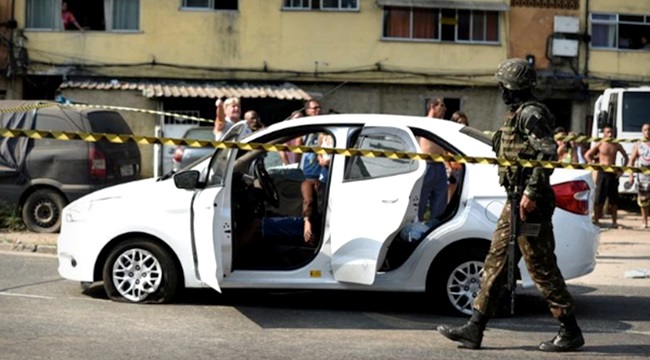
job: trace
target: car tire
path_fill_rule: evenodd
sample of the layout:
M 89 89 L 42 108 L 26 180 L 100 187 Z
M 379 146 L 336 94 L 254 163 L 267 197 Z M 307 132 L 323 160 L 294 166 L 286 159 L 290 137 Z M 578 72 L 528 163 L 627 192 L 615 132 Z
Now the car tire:
M 67 200 L 58 191 L 51 189 L 38 189 L 30 194 L 26 199 L 22 207 L 22 218 L 28 230 L 40 233 L 55 233 L 60 231 L 62 210 L 67 204 Z
M 174 298 L 180 285 L 180 274 L 179 267 L 170 251 L 150 239 L 132 239 L 120 243 L 111 250 L 103 267 L 103 279 L 105 291 L 111 300 L 122 302 L 137 303 L 170 303 Z
M 455 253 L 438 266 L 432 268 L 429 274 L 427 290 L 441 308 L 444 313 L 457 316 L 466 316 L 472 314 L 472 304 L 477 295 L 480 288 L 481 278 L 486 252 L 474 249 Z

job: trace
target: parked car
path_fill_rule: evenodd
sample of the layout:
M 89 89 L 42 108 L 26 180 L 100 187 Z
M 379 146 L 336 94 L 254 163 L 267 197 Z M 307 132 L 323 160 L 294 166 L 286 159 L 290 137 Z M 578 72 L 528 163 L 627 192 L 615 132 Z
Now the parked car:
M 184 167 L 202 157 L 214 152 L 214 148 L 210 147 L 189 147 L 182 145 L 178 145 L 174 151 L 172 161 L 172 168 L 174 172 Z M 215 140 L 215 136 L 212 127 L 195 127 L 187 130 L 183 136 L 184 139 L 207 140 Z
M 499 184 L 495 165 L 463 164 L 458 187 L 440 221 L 416 238 L 403 235 L 416 218 L 425 161 L 418 160 L 332 155 L 328 176 L 320 189 L 321 230 L 315 232 L 318 239 L 313 246 L 303 241 L 301 185 L 305 177 L 299 167 L 269 166 L 278 163 L 277 153 L 260 150 L 223 149 L 175 174 L 112 187 L 77 200 L 64 209 L 65 218 L 58 241 L 59 272 L 62 277 L 86 284 L 101 280 L 110 299 L 136 303 L 170 302 L 180 288 L 211 287 L 219 291 L 223 288 L 337 289 L 350 290 L 428 292 L 453 313 L 467 315 L 480 284 L 480 275 L 497 220 L 506 200 L 506 194 Z M 420 150 L 416 137 L 428 138 L 453 154 L 469 156 L 494 156 L 489 139 L 480 130 L 447 121 L 432 121 L 426 118 L 391 115 L 345 114 L 305 118 L 275 124 L 245 138 L 243 142 L 284 143 L 293 138 L 322 133 L 331 135 L 337 148 L 371 149 L 414 152 Z M 557 169 L 552 176 L 558 207 L 554 214 L 557 258 L 562 272 L 567 279 L 583 276 L 594 269 L 600 232 L 590 221 L 591 194 L 594 185 L 589 171 Z M 242 127 L 236 124 L 224 138 L 230 141 L 239 141 Z M 523 286 L 531 286 L 531 281 L 521 262 L 519 266 Z
M 32 139 L 22 136 L 21 138 L 0 138 L 0 199 L 4 206 L 17 207 L 21 209 L 22 219 L 28 229 L 35 232 L 58 232 L 61 225 L 61 214 L 64 207 L 70 202 L 101 188 L 138 179 L 141 163 L 140 151 L 135 143 L 86 142 L 77 140 L 71 141 L 51 139 Z M 132 131 L 118 112 L 102 110 L 87 110 L 51 106 L 34 110 L 29 110 L 0 114 L 1 127 L 6 128 L 77 132 L 78 131 L 123 134 L 132 134 Z M 0 101 L 0 109 L 15 108 L 19 106 L 34 107 L 39 101 Z

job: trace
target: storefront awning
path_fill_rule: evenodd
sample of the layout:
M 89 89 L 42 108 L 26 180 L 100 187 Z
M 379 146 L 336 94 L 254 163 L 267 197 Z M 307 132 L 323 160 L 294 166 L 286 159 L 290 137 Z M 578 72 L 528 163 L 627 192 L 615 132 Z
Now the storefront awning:
M 478 10 L 501 11 L 506 11 L 509 9 L 509 5 L 504 1 L 483 1 L 461 0 L 376 0 L 379 6 L 413 7 L 428 8 L 440 8 Z
M 114 90 L 120 90 L 141 91 L 143 96 L 150 98 L 210 98 L 214 99 L 225 97 L 252 98 L 273 98 L 281 100 L 307 100 L 312 98 L 309 94 L 292 83 L 284 83 L 279 85 L 267 84 L 254 84 L 246 83 L 238 84 L 223 82 L 200 82 L 194 83 L 169 81 L 165 82 L 155 81 L 125 81 L 117 80 L 105 81 L 91 80 L 77 81 L 72 80 L 61 83 L 60 89 Z

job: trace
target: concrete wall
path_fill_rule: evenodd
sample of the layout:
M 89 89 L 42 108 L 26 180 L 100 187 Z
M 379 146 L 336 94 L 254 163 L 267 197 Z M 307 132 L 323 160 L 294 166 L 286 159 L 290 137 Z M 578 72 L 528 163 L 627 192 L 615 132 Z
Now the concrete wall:
M 546 57 L 547 39 L 554 33 L 554 20 L 555 16 L 568 16 L 577 17 L 581 19 L 580 33 L 584 32 L 585 24 L 583 6 L 580 10 L 557 9 L 552 9 L 535 7 L 511 7 L 508 13 L 509 25 L 509 57 L 515 57 L 524 58 L 530 54 L 535 56 L 535 69 L 548 69 L 551 65 L 551 61 Z M 581 58 L 583 57 L 585 48 L 583 43 L 580 47 Z
M 424 116 L 425 112 L 426 100 L 437 97 L 461 99 L 461 110 L 467 114 L 471 126 L 484 130 L 493 130 L 501 126 L 506 108 L 502 105 L 498 91 L 494 88 L 472 87 L 459 88 L 437 87 L 414 85 L 389 85 L 379 86 L 364 84 L 356 84 L 352 85 L 345 85 L 335 92 L 321 100 L 324 114 L 331 109 L 344 113 L 373 113 Z M 308 91 L 326 93 L 331 90 L 333 86 L 313 86 L 303 86 Z

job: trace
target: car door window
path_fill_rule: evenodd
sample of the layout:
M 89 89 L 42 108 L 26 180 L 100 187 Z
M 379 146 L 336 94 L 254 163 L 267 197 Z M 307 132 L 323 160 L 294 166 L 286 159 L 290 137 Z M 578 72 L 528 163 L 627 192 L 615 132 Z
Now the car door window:
M 35 129 L 49 131 L 59 131 L 72 132 L 79 131 L 73 125 L 72 120 L 50 115 L 51 114 L 39 114 L 36 118 L 35 125 Z M 49 138 L 44 139 L 34 139 L 34 147 L 51 149 L 56 148 L 69 148 L 80 147 L 80 145 L 86 145 L 79 141 L 68 141 Z
M 225 183 L 228 170 L 229 160 L 231 156 L 238 149 L 234 148 L 218 149 L 212 160 L 208 172 L 206 183 L 207 186 L 223 186 Z M 242 122 L 235 125 L 227 132 L 222 141 L 236 142 L 240 140 L 242 136 L 242 130 L 246 124 Z
M 395 175 L 408 173 L 417 169 L 418 165 L 415 160 L 405 159 L 392 159 L 384 157 L 377 157 L 355 156 L 348 162 L 344 178 L 345 181 L 361 180 Z M 359 149 L 368 150 L 399 151 L 407 151 L 408 146 L 401 138 L 391 134 L 369 134 L 358 137 L 355 147 Z

